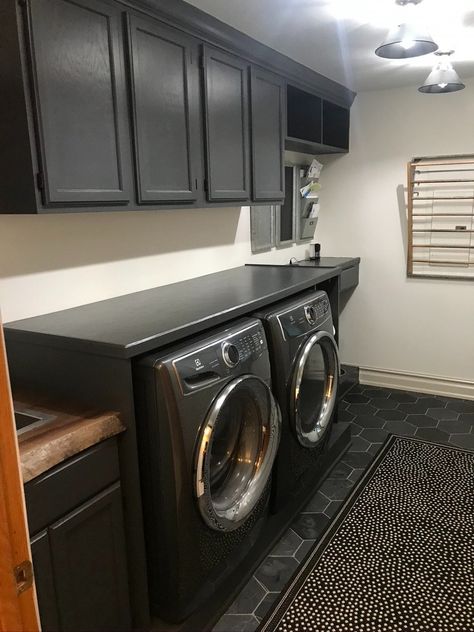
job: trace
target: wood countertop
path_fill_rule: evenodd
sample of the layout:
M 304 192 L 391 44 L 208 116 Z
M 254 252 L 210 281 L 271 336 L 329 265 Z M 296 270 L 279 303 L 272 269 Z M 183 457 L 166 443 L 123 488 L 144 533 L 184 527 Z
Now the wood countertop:
M 117 413 L 113 412 L 84 411 L 80 412 L 67 412 L 54 406 L 33 405 L 25 401 L 16 400 L 14 404 L 15 412 L 37 418 L 32 424 L 18 430 L 18 438 L 22 476 L 24 484 L 58 464 L 86 449 L 102 441 L 125 431 L 125 427 Z

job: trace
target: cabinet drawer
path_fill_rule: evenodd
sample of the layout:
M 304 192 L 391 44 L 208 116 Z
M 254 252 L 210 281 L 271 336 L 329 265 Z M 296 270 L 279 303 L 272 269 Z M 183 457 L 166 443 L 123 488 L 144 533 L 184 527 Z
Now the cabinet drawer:
M 116 481 L 120 478 L 117 444 L 116 438 L 111 438 L 84 451 L 48 471 L 42 475 L 25 484 L 25 496 L 30 534 L 35 534 L 50 524 Z
M 342 271 L 340 278 L 340 292 L 348 290 L 357 286 L 359 282 L 359 265 L 357 265 Z

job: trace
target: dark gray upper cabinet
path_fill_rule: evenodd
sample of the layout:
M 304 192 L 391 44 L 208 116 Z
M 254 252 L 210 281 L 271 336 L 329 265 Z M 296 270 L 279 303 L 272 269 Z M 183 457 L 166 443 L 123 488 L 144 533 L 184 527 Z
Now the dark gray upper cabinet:
M 197 196 L 197 167 L 199 159 L 199 81 L 198 48 L 196 42 L 174 29 L 168 28 L 155 21 L 132 16 L 129 21 L 130 55 L 136 171 L 139 203 L 146 203 L 195 201 Z
M 251 129 L 252 151 L 252 198 L 256 201 L 265 201 L 282 200 L 285 195 L 284 189 L 283 158 L 285 127 L 285 85 L 283 80 L 279 77 L 254 66 L 251 70 L 250 90 L 251 94 Z
M 249 154 L 249 135 L 248 64 L 239 58 L 229 55 L 208 46 L 203 46 L 204 95 L 204 113 L 206 136 L 206 159 L 207 193 L 209 201 L 229 200 L 246 201 L 250 199 Z
M 323 143 L 328 146 L 335 147 L 348 151 L 349 147 L 350 109 L 349 109 L 327 101 L 323 101 Z
M 36 120 L 44 205 L 66 205 L 125 204 L 131 199 L 130 164 L 130 145 L 122 44 L 121 9 L 118 5 L 98 0 L 29 0 L 28 5 L 29 30 Z
M 282 132 L 285 148 L 312 153 L 347 151 L 350 107 L 354 93 L 215 20 L 180 0 L 0 0 L 0 75 L 3 89 L 0 109 L 0 213 L 50 213 L 131 210 L 140 208 L 227 206 L 239 203 L 281 203 L 284 191 L 282 172 Z
M 324 99 L 313 93 L 288 84 L 287 89 L 287 135 L 285 141 L 285 149 L 312 154 L 323 153 L 346 153 L 349 148 L 349 137 L 350 109 Z

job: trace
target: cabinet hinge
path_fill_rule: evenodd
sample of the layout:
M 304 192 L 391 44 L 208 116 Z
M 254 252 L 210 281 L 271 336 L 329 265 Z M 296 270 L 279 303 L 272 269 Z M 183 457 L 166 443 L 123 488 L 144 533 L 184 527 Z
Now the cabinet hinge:
M 30 560 L 25 560 L 13 569 L 16 585 L 17 590 L 17 594 L 21 594 L 32 586 L 33 582 L 33 568 L 32 564 Z
M 44 179 L 43 174 L 42 172 L 38 172 L 36 176 L 37 186 L 39 190 L 43 190 L 44 188 Z

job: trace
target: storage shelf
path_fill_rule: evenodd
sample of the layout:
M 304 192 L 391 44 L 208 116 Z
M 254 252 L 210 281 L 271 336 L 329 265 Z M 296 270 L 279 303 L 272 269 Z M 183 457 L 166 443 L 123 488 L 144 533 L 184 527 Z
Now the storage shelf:
M 408 228 L 407 275 L 411 277 L 474 279 L 474 262 L 473 258 L 474 244 L 474 156 L 460 157 L 449 156 L 443 157 L 437 156 L 432 158 L 413 159 L 407 166 L 408 196 Z M 434 234 L 444 235 L 446 243 L 433 243 Z M 440 250 L 457 260 L 437 259 L 441 254 Z M 436 273 L 419 267 L 423 265 L 437 268 Z M 420 235 L 422 239 L 428 243 L 415 243 L 415 235 Z M 465 268 L 466 272 L 461 276 L 452 269 Z M 432 174 L 445 174 L 446 178 L 439 176 L 429 179 Z M 463 243 L 459 243 L 459 238 L 452 235 L 464 235 Z M 462 210 L 459 210 L 458 202 L 463 202 Z M 461 173 L 470 173 L 465 178 Z M 417 202 L 424 203 L 421 207 Z

